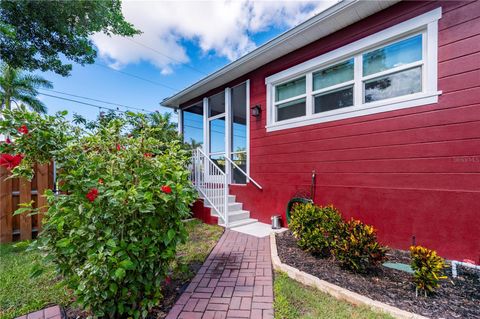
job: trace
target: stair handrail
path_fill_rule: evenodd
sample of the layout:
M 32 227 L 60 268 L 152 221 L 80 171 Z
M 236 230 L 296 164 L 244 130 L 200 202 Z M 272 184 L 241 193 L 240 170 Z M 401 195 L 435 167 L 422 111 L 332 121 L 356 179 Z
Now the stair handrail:
M 233 165 L 246 177 L 248 181 L 250 181 L 257 187 L 261 190 L 263 189 L 258 183 L 235 163 L 229 158 L 226 156 L 225 155 L 225 159 Z
M 220 204 L 223 206 L 223 215 L 220 208 L 216 206 L 213 199 L 209 198 L 206 190 L 202 189 L 202 184 L 198 183 L 198 179 L 196 177 L 194 183 L 197 189 L 204 197 L 223 220 L 226 228 L 228 225 L 228 185 L 227 174 L 213 161 L 203 151 L 200 147 L 192 151 L 194 159 L 194 162 L 195 172 L 198 172 L 198 168 L 195 165 L 196 163 L 195 161 L 197 158 L 200 162 L 202 156 L 211 166 L 215 168 L 218 175 L 222 177 L 223 189 L 223 193 L 222 195 L 223 199 L 223 203 Z M 205 178 L 205 171 L 204 176 Z M 206 167 L 206 165 L 203 166 Z

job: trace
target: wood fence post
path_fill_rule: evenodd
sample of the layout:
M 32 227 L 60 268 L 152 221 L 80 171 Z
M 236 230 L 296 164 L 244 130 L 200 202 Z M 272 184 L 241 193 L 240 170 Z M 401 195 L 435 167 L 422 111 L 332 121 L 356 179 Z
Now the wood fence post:
M 44 193 L 48 188 L 48 182 L 49 178 L 48 173 L 48 164 L 38 164 L 36 173 L 37 175 L 37 207 L 40 208 L 40 212 L 38 215 L 38 233 L 40 233 L 42 226 L 42 222 L 43 214 L 46 210 L 47 202 L 46 198 L 44 197 Z
M 12 211 L 13 207 L 12 198 L 12 179 L 5 179 L 9 176 L 9 172 L 5 167 L 0 167 L 0 243 L 7 243 L 13 241 L 12 216 Z
M 25 213 L 20 214 L 20 240 L 30 240 L 32 237 L 32 219 L 28 212 L 23 212 Z M 20 188 L 19 186 L 20 194 L 20 204 L 25 203 L 29 203 L 31 200 L 31 182 L 23 178 L 19 179 Z

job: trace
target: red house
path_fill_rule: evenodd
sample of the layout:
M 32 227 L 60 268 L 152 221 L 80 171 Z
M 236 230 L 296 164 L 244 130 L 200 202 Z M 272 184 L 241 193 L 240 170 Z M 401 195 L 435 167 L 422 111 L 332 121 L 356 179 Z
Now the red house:
M 293 196 L 314 196 L 315 204 L 334 204 L 346 218 L 354 217 L 377 227 L 382 243 L 405 250 L 412 242 L 436 249 L 445 257 L 459 259 L 468 258 L 480 262 L 480 1 L 366 1 L 344 0 L 162 102 L 166 106 L 180 110 L 179 127 L 187 141 L 195 140 L 202 147 L 195 152 L 192 164 L 192 179 L 205 203 L 220 223 L 232 227 L 258 220 L 269 224 L 271 215 L 281 214 L 284 221 L 286 205 Z

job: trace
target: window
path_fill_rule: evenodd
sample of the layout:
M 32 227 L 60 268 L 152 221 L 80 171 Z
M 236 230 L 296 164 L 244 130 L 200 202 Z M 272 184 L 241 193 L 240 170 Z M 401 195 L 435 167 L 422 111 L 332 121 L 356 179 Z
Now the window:
M 437 59 L 438 21 L 441 16 L 441 7 L 320 56 L 268 77 L 266 81 L 267 89 L 267 131 L 318 123 L 433 103 L 438 102 L 437 79 Z
M 354 105 L 353 104 L 353 91 L 354 69 L 354 59 L 352 58 L 348 60 L 334 65 L 313 73 L 314 114 Z
M 416 93 L 422 91 L 422 33 L 394 43 L 364 54 L 362 55 L 363 76 L 368 78 L 375 77 L 364 82 L 363 97 L 365 103 Z M 382 75 L 376 78 L 377 73 Z M 386 71 L 388 75 L 384 75 Z
M 306 113 L 306 102 L 305 98 L 306 88 L 306 77 L 302 77 L 283 84 L 277 85 L 275 88 L 275 96 L 276 118 L 277 121 L 281 121 L 305 115 Z

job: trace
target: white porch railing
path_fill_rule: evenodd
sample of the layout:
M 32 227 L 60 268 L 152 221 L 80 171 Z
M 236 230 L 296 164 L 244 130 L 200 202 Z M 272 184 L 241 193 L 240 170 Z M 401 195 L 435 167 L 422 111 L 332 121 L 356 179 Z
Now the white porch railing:
M 191 168 L 191 181 L 197 190 L 208 203 L 223 222 L 226 228 L 228 225 L 228 183 L 227 176 L 199 147 L 198 149 L 193 150 Z
M 226 157 L 224 158 L 231 164 L 240 172 L 246 177 L 247 181 L 248 181 L 252 182 L 255 186 L 261 190 L 262 190 L 262 187 L 252 178 L 242 169 L 233 161 L 230 158 Z

